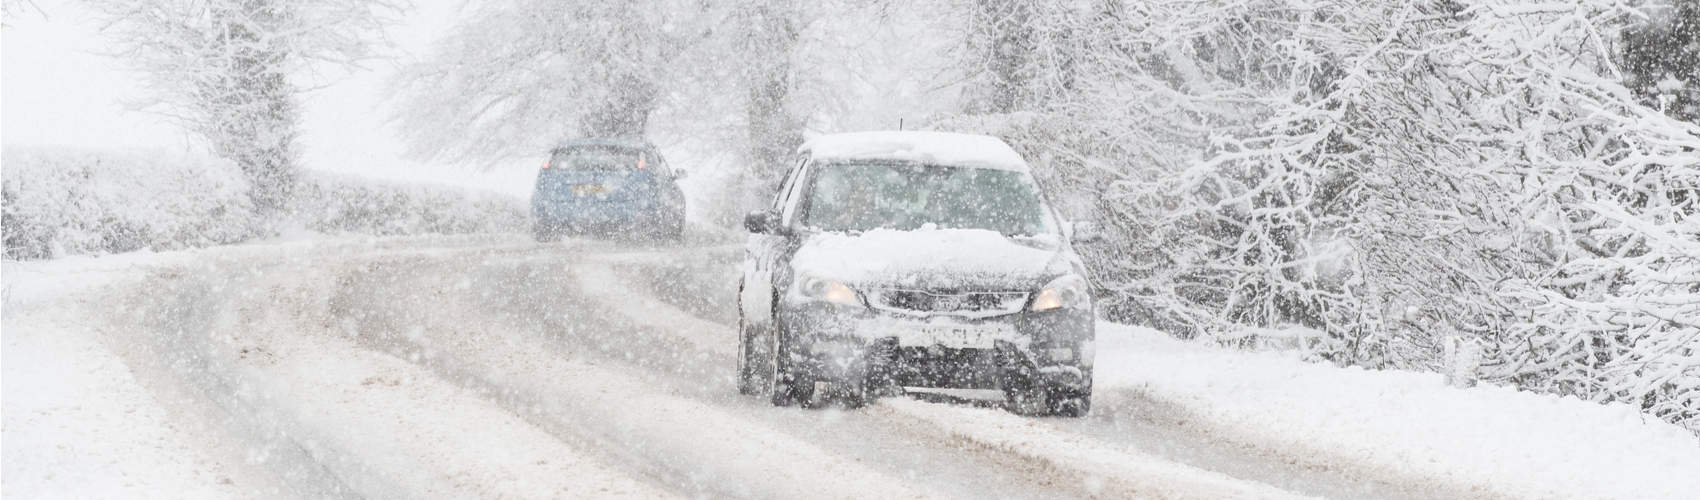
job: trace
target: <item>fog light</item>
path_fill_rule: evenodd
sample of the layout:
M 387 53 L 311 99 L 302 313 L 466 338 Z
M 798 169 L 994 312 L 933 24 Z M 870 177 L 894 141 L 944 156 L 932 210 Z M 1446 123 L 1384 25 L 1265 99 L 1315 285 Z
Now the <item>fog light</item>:
M 1072 361 L 1074 358 L 1074 353 L 1072 349 L 1066 348 L 1052 348 L 1045 351 L 1049 359 L 1053 361 Z

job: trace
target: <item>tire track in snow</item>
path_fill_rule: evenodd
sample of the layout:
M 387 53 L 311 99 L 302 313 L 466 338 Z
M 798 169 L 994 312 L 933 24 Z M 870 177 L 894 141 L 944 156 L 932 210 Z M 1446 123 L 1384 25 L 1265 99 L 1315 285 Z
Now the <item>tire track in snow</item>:
M 573 460 L 578 453 L 475 395 L 444 384 L 410 364 L 360 349 L 327 334 L 321 304 L 314 304 L 314 295 L 322 291 L 309 272 L 280 272 L 270 264 L 243 257 L 234 267 L 170 270 L 147 282 L 171 287 L 162 304 L 147 303 L 154 295 L 134 295 L 139 316 L 157 318 L 153 330 L 139 333 L 162 344 L 145 355 L 173 365 L 173 379 L 197 386 L 200 395 L 223 406 L 237 424 L 253 424 L 239 429 L 264 445 L 257 457 L 281 468 L 296 497 L 355 497 L 529 496 L 541 493 L 603 496 L 623 491 L 645 497 L 661 495 L 591 463 Z M 611 486 L 615 489 L 576 493 L 585 487 Z
M 860 464 L 828 453 L 811 444 L 768 429 L 714 406 L 657 391 L 650 381 L 599 366 L 583 356 L 559 356 L 554 349 L 537 349 L 546 336 L 537 325 L 518 323 L 476 305 L 465 310 L 446 303 L 426 311 L 387 309 L 380 303 L 350 303 L 345 308 L 366 313 L 349 325 L 368 346 L 426 365 L 443 378 L 477 390 L 561 439 L 594 449 L 680 493 L 695 496 L 725 496 L 745 498 L 791 498 L 845 495 L 896 498 L 931 496 L 901 480 L 871 470 Z M 422 262 L 387 262 L 362 266 L 357 277 L 338 279 L 349 287 L 340 295 L 345 302 L 380 296 L 379 291 L 408 283 Z M 481 316 L 488 320 L 469 330 L 457 327 Z M 529 280 L 531 288 L 559 294 L 560 290 Z M 518 268 L 518 275 L 538 277 L 537 268 Z M 495 284 L 515 275 L 498 273 Z
M 1085 442 L 1102 449 L 1099 456 L 1122 455 L 1120 460 L 1138 462 L 1156 459 L 1195 465 L 1195 470 L 1257 484 L 1334 497 L 1428 498 L 1438 495 L 1454 498 L 1495 497 L 1480 489 L 1378 468 L 1367 468 L 1312 454 L 1294 455 L 1252 443 L 1225 440 L 1216 430 L 1190 425 L 1186 419 L 1149 408 L 1162 403 L 1143 398 L 1130 388 L 1099 387 L 1095 414 L 1084 420 L 1032 418 L 1020 420 L 1039 432 L 1056 434 L 1058 439 Z M 628 251 L 608 259 L 638 274 L 649 274 L 651 281 L 680 274 L 674 267 L 697 265 L 718 265 L 713 258 L 693 263 L 692 259 L 657 251 Z M 683 311 L 675 310 L 649 316 L 633 312 L 670 308 L 648 305 L 657 302 L 669 304 L 690 300 L 689 293 L 700 293 L 704 287 L 691 287 L 684 295 L 654 286 L 648 292 L 654 296 L 636 298 L 645 306 L 620 309 L 629 317 L 665 324 L 676 324 Z M 1055 456 L 1036 456 L 1024 450 L 1012 450 L 994 434 L 957 431 L 956 437 L 987 449 L 1013 453 L 1027 460 L 1037 460 L 1049 467 L 1059 467 Z M 912 412 L 875 408 L 885 418 L 911 420 L 924 426 Z M 985 411 L 969 407 L 935 405 L 929 412 Z M 736 343 L 735 329 L 721 324 L 719 330 L 734 332 L 714 337 L 733 336 L 725 342 Z M 624 278 L 602 277 L 599 282 L 634 282 L 628 275 Z M 678 332 L 683 335 L 711 328 L 699 327 Z M 892 401 L 901 408 L 912 408 L 907 401 Z M 603 259 L 606 254 L 590 253 L 588 258 Z M 974 419 L 961 413 L 948 413 L 958 418 Z M 1154 450 L 1155 457 L 1140 450 Z M 702 252 L 689 250 L 694 257 Z
M 186 285 L 170 294 L 151 294 L 139 287 L 126 301 L 136 309 L 124 317 L 151 326 L 128 358 L 158 365 L 244 423 L 229 424 L 237 433 L 277 448 L 271 462 L 302 496 L 401 495 L 420 490 L 395 484 L 403 476 L 337 428 L 336 420 L 285 410 L 266 380 L 317 380 L 312 387 L 346 387 L 349 379 L 316 372 L 303 360 L 289 373 L 245 367 L 229 359 L 236 333 L 213 339 L 212 331 L 238 332 L 238 326 L 277 322 L 273 340 L 294 333 L 323 338 L 319 350 L 341 357 L 329 367 L 347 364 L 388 373 L 411 373 L 430 397 L 500 408 L 491 419 L 516 418 L 543 433 L 540 439 L 680 494 L 723 496 L 821 496 L 819 478 L 850 478 L 832 486 L 859 496 L 1085 496 L 1166 491 L 1182 497 L 1202 491 L 1233 496 L 1245 483 L 1190 482 L 1194 489 L 1161 490 L 1163 465 L 1130 477 L 1114 465 L 1132 456 L 1139 443 L 1106 439 L 1092 422 L 1052 422 L 957 406 L 898 401 L 849 412 L 776 409 L 731 390 L 736 329 L 673 305 L 679 299 L 634 286 L 633 270 L 679 262 L 717 248 L 639 249 L 579 242 L 540 246 L 510 242 L 508 238 L 436 248 L 430 239 L 314 245 L 311 259 L 253 246 L 230 251 L 215 268 L 190 266 L 166 269 L 148 283 Z M 320 305 L 280 302 L 271 287 L 294 280 L 317 288 L 296 294 L 301 302 L 328 291 L 339 294 L 324 316 L 265 317 L 265 310 L 313 311 Z M 1010 435 L 1082 441 L 1091 457 L 1025 447 Z M 994 415 L 993 421 L 955 429 L 938 423 L 972 417 L 975 411 Z M 375 404 L 353 399 L 322 402 L 321 411 Z M 752 463 L 721 463 L 750 452 L 752 442 L 763 458 Z M 411 435 L 417 450 L 443 443 Z M 288 358 L 308 358 L 314 349 L 294 348 Z M 1119 395 L 1100 400 L 1100 412 L 1114 407 Z M 425 404 L 414 411 L 426 416 L 441 410 Z M 917 416 L 907 405 L 919 405 L 933 417 Z M 439 464 L 424 463 L 420 470 L 442 470 Z
M 247 450 L 246 462 L 263 464 L 277 475 L 277 481 L 291 496 L 323 498 L 361 498 L 354 483 L 347 479 L 364 471 L 332 468 L 325 460 L 328 451 L 315 445 L 318 437 L 290 427 L 270 410 L 264 401 L 257 401 L 244 382 L 234 375 L 228 362 L 213 352 L 208 343 L 212 320 L 200 312 L 219 308 L 218 292 L 206 282 L 186 278 L 180 269 L 153 272 L 129 289 L 164 288 L 174 293 L 160 295 L 141 293 L 119 294 L 110 301 L 119 305 L 116 317 L 110 321 L 112 331 L 102 334 L 150 390 L 178 395 L 172 401 L 189 401 L 208 421 L 217 422 L 223 432 L 238 439 Z M 368 481 L 360 485 L 370 489 L 390 489 Z
M 1245 480 L 1126 449 L 1108 446 L 1080 435 L 1058 431 L 1046 423 L 995 409 L 970 408 L 891 397 L 870 408 L 870 412 L 895 420 L 910 420 L 934 427 L 940 432 L 962 439 L 995 452 L 1010 453 L 1035 462 L 1055 472 L 1062 478 L 1084 484 L 1096 495 L 1120 498 L 1138 497 L 1215 499 L 1220 498 L 1306 498 L 1263 483 Z
M 1001 456 L 1004 462 L 1016 461 L 1047 471 L 1054 476 L 1047 485 L 1073 490 L 1082 496 L 1188 498 L 1276 498 L 1297 496 L 1261 482 L 1245 480 L 1127 450 L 1101 446 L 1076 434 L 1057 431 L 1041 420 L 1019 417 L 998 411 L 914 402 L 898 398 L 875 404 L 860 413 L 909 434 L 947 435 L 968 445 L 976 453 Z M 736 332 L 726 326 L 702 319 L 647 294 L 599 297 L 601 303 L 630 320 L 628 329 L 645 324 L 690 341 L 724 359 L 735 355 Z M 632 276 L 622 276 L 610 266 L 580 266 L 578 283 L 585 290 L 613 290 L 612 284 L 633 282 Z M 628 252 L 613 255 L 587 254 L 589 260 L 607 263 L 664 265 L 675 257 L 653 252 Z M 979 423 L 975 425 L 950 425 L 952 419 Z M 729 377 L 730 367 L 724 367 L 722 377 Z
M 490 318 L 508 318 L 518 324 L 505 327 L 487 326 L 457 335 L 479 341 L 451 346 L 435 342 L 456 338 L 453 333 L 423 343 L 413 340 L 398 343 L 405 351 L 397 355 L 427 359 L 463 356 L 487 345 L 502 332 L 532 330 L 515 338 L 511 351 L 520 352 L 542 345 L 556 354 L 617 372 L 633 372 L 626 378 L 641 380 L 644 391 L 677 394 L 711 411 L 731 416 L 731 433 L 748 434 L 750 429 L 829 451 L 830 461 L 867 463 L 883 482 L 905 480 L 928 496 L 1043 498 L 1091 495 L 1077 484 L 1058 484 L 1030 462 L 1001 454 L 969 453 L 943 436 L 919 432 L 856 412 L 777 409 L 731 393 L 730 352 L 708 353 L 679 337 L 678 332 L 658 330 L 609 312 L 623 307 L 584 297 L 580 287 L 611 291 L 626 290 L 599 260 L 602 254 L 586 253 L 582 262 L 544 254 L 507 265 L 491 264 L 473 280 L 458 284 L 456 294 L 502 286 L 512 295 L 491 295 L 476 308 Z M 436 286 L 388 276 L 432 276 L 429 262 L 389 261 L 365 268 L 379 288 L 432 288 Z M 508 380 L 485 373 L 460 372 L 445 377 L 471 379 L 503 394 L 543 392 L 518 389 L 544 370 L 532 367 L 514 373 Z M 467 324 L 466 317 L 429 319 L 394 317 L 374 320 L 372 326 L 405 320 L 440 325 Z M 849 481 L 847 488 L 807 490 L 812 497 L 835 491 L 853 491 L 858 497 L 870 494 L 866 481 Z M 454 369 L 490 372 L 491 361 L 461 360 L 445 363 Z M 803 475 L 800 484 L 818 483 L 842 476 L 842 471 Z M 684 318 L 695 324 L 702 321 L 673 311 L 645 316 Z M 542 415 L 574 415 L 573 411 L 552 407 L 536 412 Z M 625 449 L 616 443 L 603 442 L 597 449 Z M 371 291 L 356 291 L 350 296 L 375 296 Z M 648 308 L 623 308 L 640 314 Z M 526 306 L 547 303 L 547 309 Z M 720 456 L 739 456 L 736 450 Z M 720 328 L 710 323 L 707 332 Z

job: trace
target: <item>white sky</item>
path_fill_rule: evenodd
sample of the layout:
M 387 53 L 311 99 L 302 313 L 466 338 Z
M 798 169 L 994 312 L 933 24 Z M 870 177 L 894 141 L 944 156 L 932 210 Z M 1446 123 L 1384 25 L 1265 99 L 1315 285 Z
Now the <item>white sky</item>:
M 159 116 L 132 110 L 127 104 L 142 96 L 139 77 L 120 60 L 100 54 L 107 46 L 97 22 L 72 0 L 34 0 L 39 11 L 26 7 L 7 19 L 0 35 L 0 140 L 5 146 L 26 145 L 190 149 L 199 143 Z M 378 61 L 305 94 L 302 99 L 301 147 L 304 167 L 380 178 L 444 184 L 493 190 L 523 196 L 529 195 L 535 175 L 531 161 L 489 170 L 464 166 L 424 163 L 403 157 L 403 146 L 386 120 L 384 83 L 401 60 L 424 51 L 439 33 L 451 26 L 460 2 L 420 2 L 390 34 L 397 46 L 394 60 Z

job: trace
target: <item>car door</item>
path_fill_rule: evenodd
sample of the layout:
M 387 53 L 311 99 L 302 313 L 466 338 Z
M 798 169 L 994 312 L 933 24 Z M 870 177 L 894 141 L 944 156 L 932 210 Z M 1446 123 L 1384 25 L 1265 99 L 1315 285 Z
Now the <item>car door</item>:
M 747 239 L 744 279 L 739 303 L 744 320 L 750 327 L 769 328 L 774 317 L 775 277 L 777 268 L 788 244 L 787 236 L 775 234 L 752 234 Z M 766 210 L 781 214 L 789 204 L 807 164 L 807 157 L 798 160 L 795 167 L 789 172 Z

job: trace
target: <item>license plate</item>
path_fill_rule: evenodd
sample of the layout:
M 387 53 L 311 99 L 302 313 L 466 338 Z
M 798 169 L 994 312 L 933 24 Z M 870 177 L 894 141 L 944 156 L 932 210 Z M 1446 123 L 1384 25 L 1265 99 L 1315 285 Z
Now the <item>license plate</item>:
M 600 184 L 580 184 L 572 186 L 572 191 L 575 196 L 584 196 L 606 194 L 608 191 L 607 186 Z
M 920 347 L 937 346 L 960 349 L 966 348 L 987 349 L 994 347 L 994 341 L 1007 335 L 1009 327 L 1001 325 L 926 325 L 907 329 L 898 335 L 899 345 L 907 347 Z

